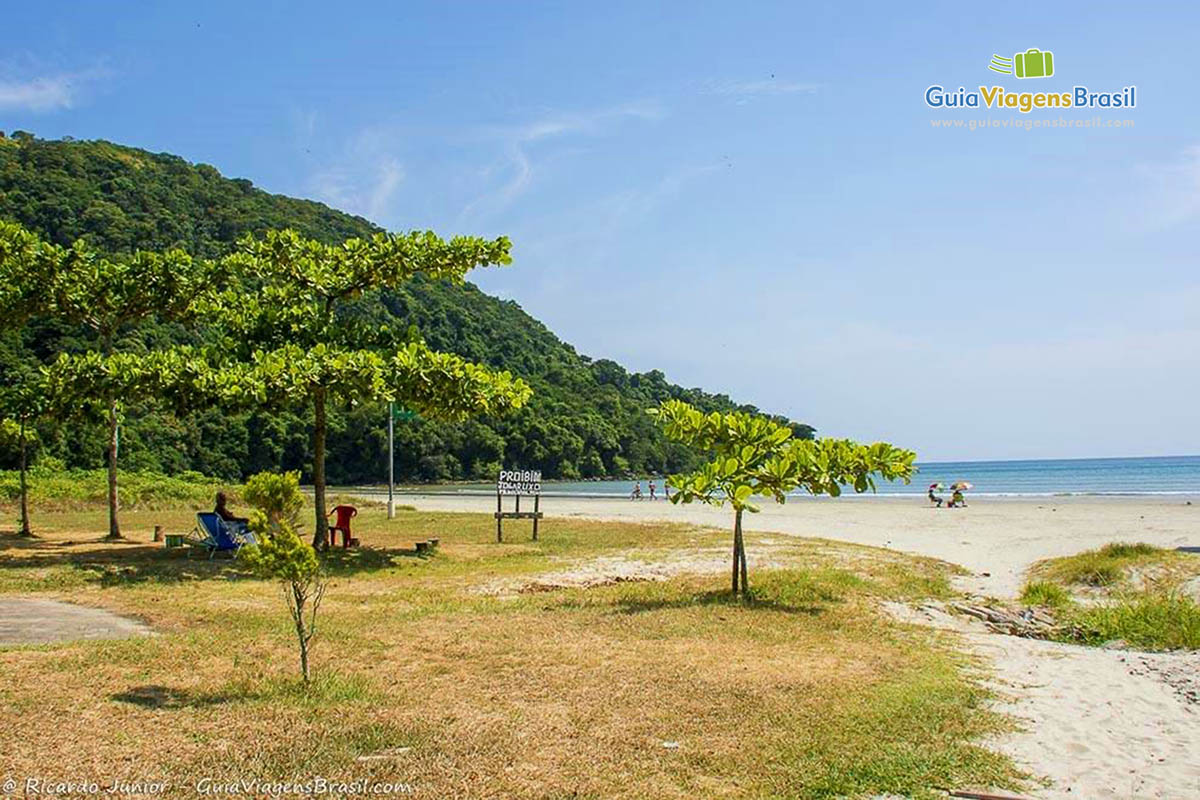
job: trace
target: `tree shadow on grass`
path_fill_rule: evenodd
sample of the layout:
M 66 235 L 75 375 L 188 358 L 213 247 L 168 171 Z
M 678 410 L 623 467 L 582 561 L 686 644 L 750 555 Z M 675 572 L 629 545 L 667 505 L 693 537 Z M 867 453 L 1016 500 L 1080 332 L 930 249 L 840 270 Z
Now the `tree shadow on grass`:
M 299 707 L 331 707 L 357 701 L 379 701 L 369 682 L 359 674 L 319 673 L 310 683 L 304 683 L 300 677 L 283 674 L 236 680 L 214 690 L 201 691 L 158 685 L 136 686 L 109 696 L 110 700 L 151 709 L 169 709 L 200 708 L 232 703 L 245 703 L 263 701 Z
M 204 551 L 187 548 L 166 548 L 158 544 L 124 543 L 80 550 L 76 548 L 101 543 L 102 539 L 62 541 L 13 537 L 0 538 L 0 570 L 42 569 L 66 566 L 73 570 L 73 576 L 86 583 L 114 586 L 148 583 L 168 584 L 199 580 L 230 580 L 253 579 L 254 575 L 228 553 L 216 553 L 211 560 Z M 332 575 L 345 576 L 391 568 L 407 559 L 426 560 L 429 556 L 414 549 L 360 547 L 347 550 L 335 549 L 322 552 L 319 557 Z
M 167 549 L 159 545 L 128 543 L 91 549 L 75 549 L 97 543 L 102 540 L 51 541 L 47 540 L 22 540 L 22 544 L 13 545 L 11 541 L 0 542 L 0 570 L 44 569 L 62 567 L 71 568 L 73 577 L 88 583 L 110 586 L 152 582 L 170 583 L 217 578 L 231 580 L 250 576 L 248 572 L 226 555 L 219 554 L 212 561 L 197 551 L 190 559 L 185 549 Z
M 423 562 L 433 557 L 431 553 L 419 553 L 413 548 L 384 548 L 359 546 L 352 548 L 332 548 L 321 553 L 320 557 L 325 568 L 333 575 L 343 575 L 387 569 L 396 566 L 401 563 L 414 561 Z
M 741 596 L 734 596 L 729 589 L 717 589 L 679 593 L 625 591 L 616 596 L 595 595 L 594 587 L 575 590 L 571 596 L 548 597 L 546 608 L 581 610 L 586 609 L 607 609 L 611 614 L 633 615 L 667 610 L 717 608 L 815 616 L 825 613 L 833 606 L 844 601 L 843 596 L 822 591 L 793 592 L 783 596 L 777 596 L 762 590 Z M 623 582 L 627 587 L 636 583 L 643 586 L 656 586 L 650 582 L 631 582 Z
M 752 591 L 748 596 L 736 597 L 728 590 L 714 590 L 686 596 L 666 598 L 660 597 L 649 597 L 639 598 L 623 597 L 613 603 L 613 613 L 634 614 L 664 610 L 710 607 L 723 607 L 731 609 L 757 610 L 781 613 L 815 616 L 826 612 L 834 599 L 783 600 L 766 596 L 756 596 Z
M 168 709 L 199 708 L 227 703 L 239 699 L 230 694 L 198 692 L 158 685 L 146 685 L 131 688 L 125 691 L 111 695 L 110 699 L 119 702 L 127 703 L 150 709 Z

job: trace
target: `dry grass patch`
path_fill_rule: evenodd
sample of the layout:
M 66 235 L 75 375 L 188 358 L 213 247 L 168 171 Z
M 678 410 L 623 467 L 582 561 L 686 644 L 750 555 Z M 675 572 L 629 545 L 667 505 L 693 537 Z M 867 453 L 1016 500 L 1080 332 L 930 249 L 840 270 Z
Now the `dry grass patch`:
M 5 539 L 0 554 L 0 591 L 44 594 L 136 615 L 156 626 L 159 637 L 0 650 L 0 725 L 23 744 L 0 755 L 0 774 L 164 778 L 182 795 L 198 777 L 279 779 L 320 775 L 408 781 L 425 797 L 856 797 L 884 791 L 926 797 L 936 784 L 1014 787 L 1020 779 L 1008 761 L 973 744 L 1004 726 L 957 656 L 931 632 L 895 623 L 878 610 L 878 601 L 945 595 L 949 565 L 872 549 L 772 536 L 770 545 L 750 537 L 750 554 L 760 545 L 781 567 L 751 571 L 751 599 L 731 601 L 724 572 L 497 598 L 476 589 L 496 579 L 527 579 L 575 564 L 617 557 L 651 562 L 681 550 L 725 547 L 728 533 L 693 527 L 547 520 L 542 541 L 494 542 L 494 523 L 488 516 L 408 512 L 391 521 L 372 508 L 355 520 L 364 549 L 329 555 L 332 580 L 313 654 L 318 683 L 307 693 L 295 683 L 296 657 L 276 587 L 248 576 L 233 562 L 190 561 L 139 542 L 114 546 L 93 541 L 104 528 L 103 511 L 41 516 L 46 538 L 27 546 Z M 145 541 L 156 522 L 173 531 L 191 523 L 189 512 L 133 512 L 125 528 Z M 418 558 L 410 545 L 432 535 L 442 539 L 438 555 Z

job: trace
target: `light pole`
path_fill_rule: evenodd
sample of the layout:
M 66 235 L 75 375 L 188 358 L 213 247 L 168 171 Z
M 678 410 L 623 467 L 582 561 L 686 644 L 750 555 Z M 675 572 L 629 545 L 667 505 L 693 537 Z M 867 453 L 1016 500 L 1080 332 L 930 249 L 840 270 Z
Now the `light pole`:
M 388 471 L 389 475 L 388 482 L 388 492 L 387 513 L 388 519 L 393 519 L 395 515 L 394 492 L 394 404 L 389 402 L 388 409 L 388 460 L 389 458 Z

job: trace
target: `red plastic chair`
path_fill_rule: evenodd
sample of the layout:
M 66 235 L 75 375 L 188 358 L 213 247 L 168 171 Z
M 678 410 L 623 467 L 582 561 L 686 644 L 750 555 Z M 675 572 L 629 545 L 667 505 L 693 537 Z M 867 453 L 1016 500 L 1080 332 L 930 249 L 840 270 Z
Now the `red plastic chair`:
M 336 515 L 336 522 L 329 527 L 329 543 L 331 547 L 336 545 L 336 533 L 341 530 L 343 537 L 343 548 L 349 548 L 352 539 L 351 526 L 351 520 L 357 513 L 357 508 L 347 505 L 338 505 L 330 512 L 329 516 Z

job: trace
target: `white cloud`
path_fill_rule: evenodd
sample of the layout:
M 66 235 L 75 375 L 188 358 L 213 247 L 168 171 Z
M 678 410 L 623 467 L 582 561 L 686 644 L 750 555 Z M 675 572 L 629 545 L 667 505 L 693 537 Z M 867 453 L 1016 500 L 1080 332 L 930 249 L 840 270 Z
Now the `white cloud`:
M 403 181 L 404 175 L 404 168 L 397 159 L 390 157 L 384 157 L 378 165 L 376 181 L 368 196 L 367 205 L 368 216 L 373 219 L 377 219 L 386 209 L 392 197 Z
M 404 224 L 428 224 L 441 213 L 436 196 L 404 192 L 406 185 L 440 185 L 450 208 L 445 210 L 463 226 L 483 224 L 480 220 L 510 207 L 554 161 L 572 155 L 571 137 L 603 136 L 624 122 L 653 121 L 664 117 L 664 111 L 652 103 L 632 103 L 576 112 L 546 112 L 520 124 L 466 127 L 418 126 L 396 118 L 364 126 L 330 148 L 326 116 L 310 109 L 292 110 L 292 134 L 299 157 L 310 166 L 301 192 L 336 208 L 365 217 L 387 228 L 402 220 Z M 430 141 L 458 154 L 450 163 L 428 158 Z
M 819 84 L 782 80 L 778 80 L 773 77 L 767 79 L 747 81 L 723 81 L 710 84 L 707 88 L 708 93 L 743 98 L 815 93 L 819 88 Z
M 57 74 L 24 79 L 0 78 L 0 109 L 39 112 L 47 112 L 71 108 L 76 105 L 85 84 L 102 76 L 104 72 L 96 69 L 82 72 Z
M 336 208 L 365 217 L 386 227 L 386 218 L 404 181 L 406 173 L 403 162 L 396 153 L 398 146 L 398 136 L 382 128 L 373 128 L 363 130 L 355 136 L 331 164 L 315 171 L 308 179 L 309 190 L 319 199 Z M 303 145 L 313 141 L 316 130 L 317 118 L 314 113 L 299 115 L 297 122 L 297 140 Z
M 538 165 L 530 155 L 533 149 L 548 140 L 577 136 L 597 136 L 626 120 L 656 121 L 664 117 L 665 113 L 659 106 L 652 104 L 626 104 L 580 112 L 563 112 L 548 114 L 527 124 L 512 126 L 485 126 L 478 131 L 477 137 L 499 143 L 502 152 L 501 163 L 483 171 L 485 175 L 501 173 L 507 176 L 499 185 L 488 189 L 465 206 L 458 217 L 464 221 L 479 213 L 494 213 L 506 208 L 528 189 L 534 180 Z
M 1174 161 L 1151 165 L 1145 165 L 1140 168 L 1141 175 L 1150 186 L 1154 195 L 1151 202 L 1146 204 L 1141 212 L 1140 226 L 1153 229 L 1167 227 L 1200 217 L 1200 145 L 1193 145 L 1184 149 Z

